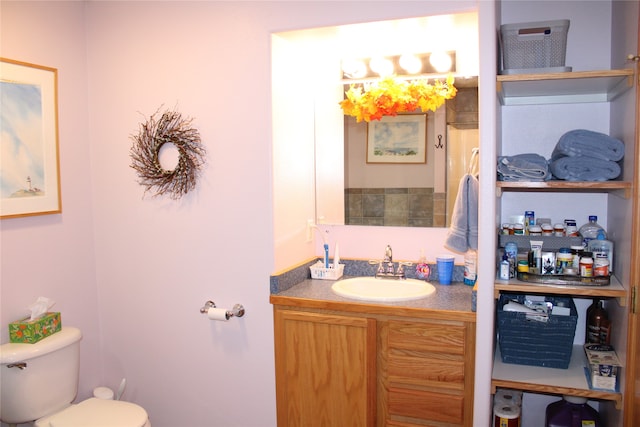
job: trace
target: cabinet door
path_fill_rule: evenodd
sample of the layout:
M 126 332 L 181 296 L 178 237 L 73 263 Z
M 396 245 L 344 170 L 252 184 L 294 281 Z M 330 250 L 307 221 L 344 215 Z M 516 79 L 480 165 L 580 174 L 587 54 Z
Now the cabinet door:
M 375 389 L 376 320 L 367 318 L 284 310 L 275 308 L 275 344 L 277 407 L 278 427 L 299 426 L 303 427 L 322 426 L 373 426 L 375 422 Z

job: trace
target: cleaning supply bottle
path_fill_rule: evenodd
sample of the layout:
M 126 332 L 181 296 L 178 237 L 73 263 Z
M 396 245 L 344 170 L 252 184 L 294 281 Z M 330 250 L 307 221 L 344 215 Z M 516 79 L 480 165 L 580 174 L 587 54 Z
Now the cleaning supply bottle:
M 603 427 L 604 425 L 600 419 L 599 414 L 594 408 L 587 404 L 587 398 L 571 396 L 563 396 L 562 400 L 549 404 L 546 409 L 546 416 L 545 427 L 581 427 L 585 426 L 598 427 Z
M 587 247 L 590 240 L 596 239 L 600 230 L 604 233 L 604 237 L 606 238 L 606 233 L 603 227 L 598 224 L 596 215 L 589 215 L 589 222 L 583 225 L 579 229 L 579 233 L 583 240 L 583 246 Z
M 610 274 L 613 270 L 613 249 L 614 245 L 612 241 L 606 239 L 605 234 L 603 230 L 599 230 L 596 239 L 589 241 L 588 245 L 587 250 L 593 253 L 594 260 L 603 259 L 608 260 L 609 269 Z

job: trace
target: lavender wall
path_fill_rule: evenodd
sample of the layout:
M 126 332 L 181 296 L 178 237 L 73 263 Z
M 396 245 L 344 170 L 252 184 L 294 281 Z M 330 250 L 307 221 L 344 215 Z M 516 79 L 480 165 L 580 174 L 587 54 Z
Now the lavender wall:
M 62 313 L 62 325 L 80 326 L 84 335 L 81 346 L 82 357 L 80 394 L 86 395 L 102 378 L 100 350 L 100 325 L 94 237 L 92 173 L 88 136 L 87 79 L 84 4 L 77 2 L 4 2 L 0 3 L 0 56 L 25 62 L 58 68 L 58 97 L 60 169 L 63 214 L 0 220 L 1 239 L 0 304 L 0 335 L 2 344 L 8 341 L 7 324 L 28 314 L 27 307 L 41 295 L 57 301 L 53 309 Z
M 126 399 L 143 405 L 150 413 L 154 427 L 230 425 L 246 427 L 275 425 L 275 399 L 272 315 L 268 300 L 269 278 L 274 265 L 271 187 L 270 33 L 278 31 L 443 13 L 437 9 L 474 6 L 471 2 L 377 2 L 331 2 L 2 2 L 2 56 L 59 68 L 60 133 L 63 215 L 2 220 L 2 326 L 22 315 L 23 308 L 41 294 L 56 299 L 65 324 L 79 326 L 84 333 L 80 398 L 87 397 L 94 386 L 101 384 L 116 387 L 122 377 L 127 377 Z M 130 136 L 138 131 L 138 124 L 161 107 L 177 110 L 192 118 L 208 151 L 208 163 L 196 191 L 179 201 L 145 197 L 129 164 Z M 197 311 L 208 298 L 225 307 L 242 302 L 248 311 L 244 318 L 222 323 L 209 321 Z M 362 247 L 342 256 L 357 256 Z

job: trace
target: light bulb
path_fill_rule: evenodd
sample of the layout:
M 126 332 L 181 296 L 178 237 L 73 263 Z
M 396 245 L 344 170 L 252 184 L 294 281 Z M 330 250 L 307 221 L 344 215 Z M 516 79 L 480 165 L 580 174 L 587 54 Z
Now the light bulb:
M 445 52 L 433 52 L 430 56 L 430 64 L 434 67 L 436 71 L 441 73 L 450 70 L 452 65 L 452 59 L 450 55 Z
M 420 59 L 416 56 L 412 54 L 404 54 L 399 59 L 399 64 L 407 73 L 412 74 L 416 74 L 422 71 L 422 63 Z
M 393 74 L 394 69 L 393 64 L 390 60 L 385 58 L 379 57 L 377 58 L 372 58 L 369 63 L 371 70 L 383 77 Z
M 342 70 L 346 77 L 354 79 L 361 78 L 365 77 L 367 73 L 367 68 L 362 60 L 345 60 L 342 64 Z

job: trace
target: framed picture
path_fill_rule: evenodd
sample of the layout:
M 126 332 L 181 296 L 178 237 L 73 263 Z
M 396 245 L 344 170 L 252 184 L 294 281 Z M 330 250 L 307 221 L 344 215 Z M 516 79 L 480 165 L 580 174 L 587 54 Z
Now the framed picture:
M 8 59 L 0 58 L 0 118 L 2 125 L 0 137 L 0 217 L 6 218 L 61 213 L 61 199 L 59 169 L 58 141 L 57 92 L 57 69 Z
M 396 116 L 383 116 L 381 120 L 369 122 L 367 129 L 367 150 L 366 163 L 386 163 L 415 164 L 426 163 L 426 114 L 404 114 Z

